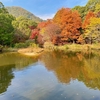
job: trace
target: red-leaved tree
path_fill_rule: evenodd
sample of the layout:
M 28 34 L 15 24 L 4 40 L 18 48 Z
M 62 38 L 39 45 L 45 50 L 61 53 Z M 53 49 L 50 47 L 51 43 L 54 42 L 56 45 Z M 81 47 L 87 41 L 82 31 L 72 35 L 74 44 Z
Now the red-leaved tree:
M 37 29 L 33 29 L 30 36 L 30 39 L 34 39 L 37 44 L 37 38 L 39 34 L 39 30 Z

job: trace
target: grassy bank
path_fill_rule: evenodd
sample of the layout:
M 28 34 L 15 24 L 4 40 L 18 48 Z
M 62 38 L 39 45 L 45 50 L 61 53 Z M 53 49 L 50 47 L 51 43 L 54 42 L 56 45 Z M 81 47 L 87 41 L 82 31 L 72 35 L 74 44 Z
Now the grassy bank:
M 55 46 L 51 43 L 48 42 L 44 44 L 44 48 L 40 48 L 37 46 L 33 46 L 32 48 L 32 46 L 25 48 L 4 48 L 3 51 L 8 52 L 18 52 L 22 54 L 32 56 L 41 54 L 41 51 L 42 53 L 45 49 L 47 52 L 47 50 L 51 51 L 49 50 L 54 51 L 58 50 L 67 51 L 83 51 L 83 52 L 87 51 L 100 50 L 100 44 L 91 44 L 93 45 L 89 44 L 83 44 L 85 45 L 76 44 L 68 44 L 61 46 Z
M 99 46 L 93 44 L 93 45 L 86 44 L 82 45 L 78 44 L 67 44 L 63 46 L 58 46 L 58 50 L 62 50 L 67 51 L 65 50 L 72 51 L 85 51 L 83 50 L 87 51 L 94 50 L 99 50 L 100 49 Z
M 78 44 L 68 44 L 61 46 L 54 46 L 53 44 L 49 43 L 45 45 L 44 48 L 48 50 L 57 50 L 70 51 L 87 51 L 96 50 L 100 50 L 100 44 L 86 44 L 82 45 Z
M 19 50 L 16 48 L 9 47 L 7 48 L 3 48 L 3 52 L 17 52 Z

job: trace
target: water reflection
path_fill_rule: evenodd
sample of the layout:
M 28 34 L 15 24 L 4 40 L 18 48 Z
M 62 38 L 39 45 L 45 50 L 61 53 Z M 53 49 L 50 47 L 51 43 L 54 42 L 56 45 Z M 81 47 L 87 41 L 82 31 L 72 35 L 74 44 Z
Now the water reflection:
M 14 64 L 16 69 L 20 70 L 26 68 L 28 65 L 33 63 L 37 61 L 38 58 L 34 57 L 29 57 L 21 55 L 17 53 L 2 53 L 4 54 L 0 54 L 0 66 L 5 66 Z
M 68 52 L 64 53 L 60 52 L 48 52 L 46 53 L 40 58 L 43 63 L 44 63 L 46 67 L 49 71 L 53 71 L 57 77 L 60 82 L 63 83 L 69 84 L 71 81 L 72 80 L 76 80 L 84 82 L 84 83 L 87 87 L 95 89 L 99 89 L 100 91 L 100 83 L 99 85 L 100 81 L 100 55 L 95 53 L 90 53 L 74 52 Z
M 27 69 L 25 68 L 29 66 L 28 65 L 33 63 L 37 61 L 37 58 L 32 58 L 23 56 L 17 53 L 2 53 L 4 54 L 0 54 L 0 94 L 7 91 L 8 86 L 12 85 L 11 84 L 11 81 L 14 77 L 14 73 L 13 75 L 14 70 L 20 70 Z
M 13 73 L 12 72 L 14 71 L 12 71 L 14 67 L 14 65 L 10 65 L 8 66 L 4 66 L 0 67 L 0 94 L 4 92 L 6 92 L 6 91 L 8 87 L 11 83 L 11 81 L 14 77 Z
M 0 57 L 0 100 L 100 100 L 100 84 L 99 86 L 100 80 L 100 66 L 99 64 L 100 60 L 100 56 L 99 52 L 97 53 L 92 53 L 74 52 L 46 52 L 38 58 L 27 57 L 20 55 L 16 53 L 9 53 L 1 54 Z

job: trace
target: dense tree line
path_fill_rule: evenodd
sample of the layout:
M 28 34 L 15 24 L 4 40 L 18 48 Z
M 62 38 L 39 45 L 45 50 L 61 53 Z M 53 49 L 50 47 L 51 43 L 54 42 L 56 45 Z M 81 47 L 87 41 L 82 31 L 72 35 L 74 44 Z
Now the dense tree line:
M 9 14 L 7 10 L 2 3 L 1 1 L 0 3 L 0 44 L 6 46 L 4 45 L 9 46 L 13 46 L 15 43 L 24 42 L 28 39 L 29 39 L 31 33 L 31 29 L 32 27 L 36 27 L 37 25 L 37 23 L 32 20 L 22 16 L 15 18 L 13 15 Z
M 100 41 L 100 0 L 89 0 L 87 4 L 84 6 L 77 6 L 71 9 L 69 8 L 61 8 L 55 15 L 53 19 L 50 19 L 43 22 L 37 23 L 27 18 L 21 16 L 16 18 L 9 14 L 7 10 L 1 2 L 0 5 L 0 44 L 3 45 L 11 45 L 17 43 L 24 42 L 27 40 L 34 40 L 35 43 L 42 45 L 46 42 L 51 42 L 55 45 L 63 45 L 69 43 L 87 44 L 88 43 L 92 44 L 93 43 L 99 43 Z
M 13 32 L 14 28 L 13 27 L 12 22 L 14 19 L 15 18 L 11 15 L 9 15 L 9 14 L 2 3 L 0 1 L 0 44 L 3 45 L 10 45 L 12 43 L 13 37 Z
M 47 22 L 42 22 L 38 24 L 37 28 L 38 32 L 37 31 L 38 35 L 33 32 L 32 35 L 32 36 L 34 35 L 33 39 L 35 39 L 35 34 L 36 36 L 39 44 L 43 44 L 48 41 L 51 42 L 56 45 L 61 45 L 69 43 L 76 43 L 81 44 L 88 43 L 92 44 L 93 43 L 99 43 L 100 41 L 100 9 L 100 0 L 89 0 L 87 4 L 85 6 L 81 7 L 82 6 L 77 6 L 71 9 L 69 8 L 61 8 L 55 15 L 53 19 L 49 20 L 45 21 Z

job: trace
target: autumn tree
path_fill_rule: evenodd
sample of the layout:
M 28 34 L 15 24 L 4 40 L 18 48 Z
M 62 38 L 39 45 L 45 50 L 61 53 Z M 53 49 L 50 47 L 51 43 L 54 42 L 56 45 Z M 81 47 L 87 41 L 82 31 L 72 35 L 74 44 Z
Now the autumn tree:
M 95 8 L 95 11 L 96 17 L 100 18 L 100 4 L 97 4 Z
M 84 36 L 85 38 L 89 38 L 88 39 L 91 44 L 93 43 L 100 42 L 100 18 L 91 18 L 90 21 L 90 23 L 87 27 L 85 31 Z
M 95 18 L 95 14 L 91 11 L 89 11 L 86 16 L 84 21 L 82 27 L 84 30 L 84 34 L 82 35 L 85 42 L 86 43 L 92 43 L 92 39 L 90 37 L 92 36 L 88 36 L 87 33 L 88 33 L 87 30 L 89 30 L 89 26 L 91 22 L 91 18 Z
M 96 17 L 95 16 L 95 14 L 91 11 L 89 11 L 86 16 L 82 26 L 83 30 L 84 29 L 90 24 L 90 18 Z
M 85 12 L 86 12 L 90 11 L 95 12 L 96 5 L 99 4 L 100 4 L 100 0 L 88 0 L 88 1 L 85 7 Z
M 51 38 L 54 33 L 55 35 L 54 31 L 54 27 L 56 29 L 57 28 L 56 25 L 53 24 L 52 20 L 47 20 L 47 21 L 39 23 L 37 27 L 39 30 L 38 40 L 39 44 L 41 44 L 43 45 L 44 43 L 45 42 L 53 40 Z M 52 31 L 52 32 L 51 33 L 51 31 Z M 51 36 L 51 34 L 52 34 L 52 35 Z M 41 43 L 40 43 L 40 42 L 41 42 Z
M 96 17 L 100 18 L 100 10 L 96 15 Z
M 80 30 L 81 30 L 82 22 L 81 18 L 78 12 L 76 11 L 72 11 L 71 9 L 67 8 L 63 8 L 59 10 L 56 14 L 53 19 L 54 23 L 58 24 L 61 29 L 61 39 L 63 43 L 70 42 L 77 42 L 77 40 L 79 37 L 81 33 Z
M 33 29 L 30 36 L 30 39 L 33 39 L 35 43 L 37 43 L 37 39 L 39 34 L 39 30 L 36 28 L 37 29 Z
M 33 29 L 30 36 L 30 39 L 34 39 L 38 36 L 39 32 L 39 30 L 37 29 Z
M 76 6 L 73 8 L 71 9 L 73 10 L 77 10 L 80 14 L 83 21 L 84 21 L 84 19 L 88 12 L 91 11 L 97 13 L 99 10 L 100 12 L 100 0 L 88 0 L 87 4 L 84 6 Z
M 52 20 L 51 19 L 47 19 L 49 20 L 38 23 L 37 28 L 41 30 L 43 28 L 44 28 L 48 25 L 52 23 Z
M 55 43 L 54 42 L 55 38 L 60 35 L 61 31 L 60 27 L 56 24 L 52 23 L 53 24 L 49 24 L 46 28 L 45 26 L 45 31 L 46 33 L 44 37 L 45 40 L 48 41 Z
M 100 3 L 98 4 L 96 4 L 95 11 L 97 14 L 100 10 Z
M 60 27 L 56 24 L 55 23 L 51 23 L 49 24 L 45 27 L 40 30 L 38 37 L 39 42 L 41 45 L 40 41 L 41 41 L 43 45 L 45 42 L 51 42 L 55 44 L 55 42 L 54 42 L 58 35 L 59 36 L 61 32 L 61 31 Z

